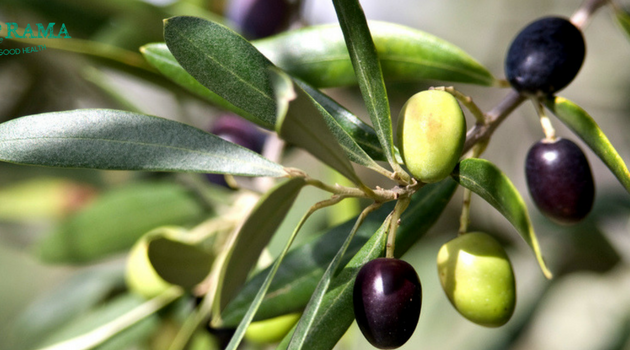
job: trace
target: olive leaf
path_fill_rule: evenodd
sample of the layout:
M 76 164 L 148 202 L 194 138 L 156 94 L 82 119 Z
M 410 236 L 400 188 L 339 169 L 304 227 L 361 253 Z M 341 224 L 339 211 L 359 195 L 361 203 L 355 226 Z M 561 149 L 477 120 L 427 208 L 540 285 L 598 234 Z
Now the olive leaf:
M 289 76 L 278 70 L 270 70 L 278 103 L 278 114 L 276 124 L 276 131 L 278 135 L 290 143 L 305 149 L 326 164 L 330 166 L 358 185 L 362 183 L 348 159 L 350 159 L 359 164 L 375 169 L 383 169 L 366 154 L 326 111 L 303 90 L 298 86 L 294 84 Z
M 502 172 L 493 164 L 487 160 L 474 158 L 462 160 L 451 176 L 461 185 L 477 194 L 501 213 L 514 227 L 530 247 L 535 255 L 543 273 L 547 278 L 551 278 L 552 276 L 545 263 L 528 212 L 526 205 L 518 191 L 506 175 Z
M 213 318 L 213 322 L 221 323 L 221 312 L 242 286 L 251 270 L 257 262 L 262 251 L 267 245 L 288 212 L 291 208 L 295 199 L 305 184 L 304 179 L 298 177 L 286 181 L 276 186 L 260 199 L 238 231 L 228 243 L 226 261 L 221 273 L 222 277 L 216 298 Z
M 338 103 L 334 100 L 325 94 L 301 80 L 293 78 L 294 82 L 308 94 L 335 120 L 343 131 L 371 158 L 377 161 L 387 161 L 381 147 L 375 130 Z M 397 162 L 402 163 L 401 158 Z M 327 122 L 330 128 L 331 123 Z M 339 141 L 343 138 L 339 136 Z M 395 155 L 399 158 L 398 154 Z
M 180 65 L 171 53 L 165 43 L 153 43 L 141 46 L 140 51 L 150 65 L 154 67 L 163 75 L 189 91 L 205 99 L 215 105 L 244 117 L 253 122 L 258 120 L 244 110 L 235 106 L 220 96 L 210 90 L 200 83 L 185 70 Z
M 38 114 L 19 118 L 0 124 L 0 160 L 19 164 L 112 170 L 180 171 L 228 174 L 250 176 L 271 176 L 278 177 L 287 175 L 282 166 L 271 161 L 250 150 L 188 125 L 167 119 L 124 111 L 101 109 L 76 110 Z
M 630 192 L 630 172 L 625 163 L 593 118 L 589 114 L 576 104 L 562 97 L 556 97 L 546 101 L 546 106 L 567 126 L 586 143 L 613 173 L 628 192 Z
M 181 297 L 182 293 L 174 287 L 157 297 L 149 300 L 145 300 L 139 296 L 131 294 L 124 294 L 119 296 L 87 314 L 82 317 L 76 319 L 44 340 L 39 348 L 43 350 L 62 350 L 67 349 L 80 350 L 95 349 L 110 350 L 125 348 L 139 344 L 150 338 L 157 330 L 159 326 L 159 318 L 156 314 L 157 311 Z
M 168 225 L 184 225 L 201 218 L 204 211 L 194 197 L 181 185 L 171 183 L 145 182 L 123 187 L 106 192 L 89 205 L 69 218 L 38 242 L 36 251 L 38 256 L 47 262 L 68 263 L 86 263 L 128 249 L 143 235 L 156 227 Z
M 375 21 L 368 21 L 369 26 L 386 82 L 407 82 L 433 80 L 468 83 L 489 86 L 497 85 L 497 81 L 486 68 L 464 51 L 451 43 L 422 31 L 398 24 Z M 255 46 L 276 65 L 291 74 L 319 88 L 356 85 L 357 81 L 344 40 L 342 32 L 338 24 L 331 24 L 306 27 L 254 42 Z
M 268 68 L 274 65 L 246 40 L 241 36 L 221 24 L 194 17 L 182 16 L 170 18 L 164 21 L 164 38 L 169 50 L 185 70 L 200 83 L 235 106 L 246 111 L 254 118 L 256 123 L 270 129 L 275 125 L 276 108 L 272 87 L 268 73 Z
M 395 158 L 392 125 L 388 98 L 378 55 L 368 27 L 365 15 L 358 0 L 333 0 L 334 5 L 353 67 L 372 124 L 376 131 L 381 146 L 388 161 L 396 172 L 399 168 L 398 163 Z

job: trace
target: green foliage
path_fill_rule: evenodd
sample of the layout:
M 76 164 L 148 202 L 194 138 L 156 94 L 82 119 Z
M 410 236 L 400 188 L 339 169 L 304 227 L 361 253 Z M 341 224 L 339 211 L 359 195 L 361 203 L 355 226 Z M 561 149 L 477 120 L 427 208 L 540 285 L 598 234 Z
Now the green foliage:
M 128 249 L 144 234 L 154 228 L 166 225 L 182 225 L 194 222 L 202 216 L 204 208 L 180 185 L 169 183 L 149 183 L 141 183 L 111 191 L 103 195 L 87 207 L 70 217 L 42 240 L 38 243 L 37 252 L 40 258 L 48 262 L 65 263 L 83 263 L 93 261 Z
M 203 125 L 186 110 L 169 120 L 144 114 L 144 108 L 106 84 L 106 76 L 93 67 L 83 75 L 132 112 L 110 109 L 83 109 L 33 114 L 0 123 L 0 161 L 53 168 L 142 171 L 141 175 L 93 171 L 103 192 L 90 204 L 81 203 L 77 212 L 56 212 L 57 186 L 0 189 L 0 198 L 16 202 L 16 209 L 0 206 L 0 219 L 24 221 L 36 216 L 50 221 L 54 228 L 35 245 L 37 257 L 47 263 L 96 264 L 143 242 L 144 262 L 169 284 L 145 301 L 126 292 L 120 266 L 111 269 L 85 268 L 26 311 L 17 323 L 23 349 L 49 345 L 75 349 L 147 349 L 166 343 L 163 349 L 178 350 L 212 345 L 205 328 L 233 330 L 227 349 L 238 349 L 251 322 L 301 312 L 297 326 L 278 344 L 278 349 L 333 349 L 354 321 L 352 301 L 354 279 L 362 265 L 378 257 L 400 258 L 433 228 L 446 208 L 459 185 L 465 190 L 459 234 L 467 234 L 469 221 L 476 225 L 483 220 L 469 219 L 472 192 L 500 212 L 532 250 L 544 277 L 552 278 L 534 228 L 537 216 L 531 218 L 520 190 L 500 167 L 481 157 L 499 126 L 526 97 L 546 106 L 597 155 L 630 193 L 630 175 L 625 162 L 593 118 L 576 104 L 560 97 L 521 96 L 513 90 L 487 114 L 456 88 L 437 88 L 457 113 L 457 148 L 445 156 L 449 161 L 434 179 L 418 175 L 429 166 L 404 163 L 394 141 L 391 101 L 404 101 L 399 83 L 426 84 L 426 80 L 479 85 L 477 89 L 505 86 L 488 69 L 455 45 L 422 31 L 392 23 L 368 21 L 359 0 L 332 0 L 340 24 L 304 27 L 251 43 L 196 2 L 183 0 L 159 9 L 143 2 L 120 2 L 108 11 L 137 14 L 150 7 L 151 20 L 175 14 L 163 22 L 163 41 L 140 29 L 135 34 L 133 17 L 126 17 L 119 29 L 93 36 L 102 42 L 85 41 L 52 47 L 98 56 L 109 66 L 171 90 L 180 105 L 189 96 L 198 96 L 205 114 L 235 113 L 265 130 L 264 156 L 237 144 L 255 137 L 234 126 L 217 136 L 188 124 Z M 337 203 L 350 199 L 362 203 L 361 215 L 336 227 L 319 221 L 312 224 L 322 233 L 303 238 L 307 220 L 311 223 L 320 209 L 343 210 Z M 416 148 L 404 148 L 405 161 L 425 150 L 437 156 L 445 136 L 437 131 L 444 118 L 429 118 L 418 121 L 428 125 L 421 140 L 414 130 L 404 130 Z M 358 86 L 370 125 L 320 88 L 354 86 Z M 314 168 L 328 166 L 352 185 L 328 184 L 308 165 L 303 165 L 300 152 L 307 152 L 320 162 Z M 295 225 L 296 201 L 307 185 L 327 193 L 326 199 L 303 198 L 309 208 Z M 230 190 L 206 182 L 203 174 L 223 174 Z M 474 116 L 477 122 L 466 132 L 464 118 L 456 100 Z M 33 192 L 46 192 L 43 214 L 32 203 Z M 540 108 L 542 128 L 550 138 L 555 132 Z M 127 44 L 142 39 L 141 55 L 127 52 Z M 617 11 L 618 19 L 627 33 L 627 14 Z M 109 21 L 109 15 L 99 13 L 98 18 Z M 475 288 L 470 279 L 461 285 Z M 200 13 L 193 18 L 186 9 Z M 107 54 L 108 44 L 116 48 Z

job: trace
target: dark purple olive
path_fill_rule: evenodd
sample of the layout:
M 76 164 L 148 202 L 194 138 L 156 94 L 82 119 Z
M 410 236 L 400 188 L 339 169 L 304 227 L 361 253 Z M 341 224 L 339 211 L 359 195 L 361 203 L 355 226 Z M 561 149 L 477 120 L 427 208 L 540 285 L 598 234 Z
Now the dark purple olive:
M 288 27 L 294 7 L 289 0 L 230 0 L 227 9 L 227 17 L 241 28 L 242 34 L 249 39 L 260 39 L 280 32 Z
M 219 116 L 215 121 L 209 131 L 225 140 L 247 148 L 257 153 L 261 153 L 266 139 L 266 134 L 261 131 L 252 123 L 236 115 L 230 114 Z M 207 179 L 211 182 L 226 187 L 230 187 L 227 183 L 223 174 L 206 174 Z
M 567 19 L 559 17 L 544 17 L 533 22 L 524 28 L 513 41 L 508 51 L 505 64 L 506 77 L 514 89 L 525 94 L 536 95 L 548 95 L 552 94 L 568 85 L 574 78 L 580 69 L 584 59 L 586 49 L 583 36 L 580 30 Z
M 226 140 L 237 144 L 247 148 L 257 153 L 261 153 L 265 141 L 266 135 L 262 132 L 252 123 L 239 116 L 230 114 L 219 116 L 213 123 L 210 132 Z
M 568 139 L 559 138 L 554 141 L 541 140 L 532 147 L 527 155 L 525 169 L 527 182 L 530 193 L 535 204 L 543 214 L 555 222 L 563 224 L 573 224 L 583 219 L 592 209 L 595 191 L 593 178 L 587 158 L 579 147 Z
M 354 286 L 353 295 L 354 314 L 358 325 L 366 339 L 374 346 L 381 349 L 391 349 L 400 347 L 410 338 L 416 327 L 420 315 L 422 294 L 420 281 L 413 267 L 405 261 L 391 258 L 380 258 L 371 261 L 364 265 L 357 275 Z

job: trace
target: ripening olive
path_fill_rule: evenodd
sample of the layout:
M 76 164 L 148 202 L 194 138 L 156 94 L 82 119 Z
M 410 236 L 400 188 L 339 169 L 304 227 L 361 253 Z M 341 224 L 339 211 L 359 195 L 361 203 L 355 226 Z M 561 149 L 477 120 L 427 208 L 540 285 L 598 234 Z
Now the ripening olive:
M 422 294 L 420 281 L 413 267 L 405 261 L 392 258 L 379 258 L 366 263 L 357 274 L 353 290 L 353 300 L 354 312 L 357 323 L 363 334 L 372 345 L 381 349 L 393 349 L 401 346 L 412 336 L 420 316 Z
M 293 327 L 299 320 L 301 316 L 301 313 L 292 313 L 273 318 L 254 322 L 250 324 L 245 333 L 245 339 L 251 342 L 259 344 L 275 343 L 280 341 L 290 332 Z
M 538 95 L 545 95 L 552 94 L 568 85 L 574 78 L 580 69 L 585 56 L 585 44 L 582 32 L 568 20 L 560 17 L 544 17 L 533 22 L 524 28 L 513 41 L 507 53 L 505 64 L 506 77 L 514 89 L 527 94 Z
M 525 170 L 528 187 L 533 200 L 542 213 L 555 222 L 562 224 L 573 224 L 585 218 L 593 206 L 595 187 L 590 167 L 586 157 L 578 145 L 567 139 L 558 138 L 553 141 L 543 140 L 536 143 L 529 151 L 526 160 Z
M 439 251 L 437 261 L 439 279 L 448 298 L 457 311 L 463 316 L 474 323 L 488 327 L 499 327 L 506 323 L 511 317 L 515 308 L 516 294 L 514 275 L 510 261 L 502 246 L 490 235 L 479 232 L 475 232 L 462 235 L 444 244 Z
M 153 267 L 148 256 L 148 246 L 150 238 L 146 235 L 137 241 L 130 251 L 126 265 L 126 269 L 125 280 L 129 290 L 147 299 L 153 298 L 165 291 L 172 285 L 160 277 Z
M 447 92 L 436 90 L 428 90 L 416 94 L 409 99 L 401 110 L 398 121 L 398 144 L 402 157 L 407 168 L 416 179 L 426 183 L 438 182 L 447 177 L 452 171 L 460 158 L 465 141 L 466 123 L 464 115 L 455 98 Z

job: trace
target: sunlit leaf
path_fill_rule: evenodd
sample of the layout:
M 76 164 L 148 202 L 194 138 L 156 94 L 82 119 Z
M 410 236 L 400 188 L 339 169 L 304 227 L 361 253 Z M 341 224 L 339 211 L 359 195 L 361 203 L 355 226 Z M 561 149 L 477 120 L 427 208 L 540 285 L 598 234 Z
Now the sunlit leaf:
M 630 191 L 630 172 L 625 163 L 593 118 L 584 110 L 572 102 L 562 97 L 556 97 L 552 100 L 546 101 L 546 106 L 566 125 L 583 140 L 613 173 L 629 193 Z
M 276 131 L 280 137 L 290 143 L 305 149 L 323 162 L 339 172 L 357 184 L 361 183 L 348 158 L 351 157 L 355 162 L 365 165 L 378 166 L 338 125 L 331 116 L 298 86 L 294 85 L 290 77 L 280 71 L 270 70 L 275 88 L 279 114 L 276 123 Z
M 76 319 L 65 327 L 44 340 L 40 347 L 49 346 L 53 349 L 58 350 L 52 347 L 59 342 L 72 339 L 114 321 L 128 312 L 133 309 L 139 307 L 146 302 L 143 298 L 130 294 L 120 296 L 86 315 Z M 157 329 L 159 325 L 159 319 L 156 314 L 152 314 L 130 327 L 120 333 L 114 335 L 94 349 L 106 349 L 123 348 L 137 344 L 148 339 Z M 81 349 L 79 346 L 72 349 Z
M 291 250 L 281 265 L 267 294 L 256 315 L 255 320 L 265 319 L 302 310 L 309 300 L 324 271 L 345 240 L 354 223 L 354 219 L 328 231 L 314 240 Z M 393 208 L 393 203 L 387 203 L 381 208 L 368 216 L 351 243 L 341 264 L 347 267 L 332 282 L 332 286 L 325 297 L 322 309 L 342 307 L 343 313 L 321 311 L 325 315 L 321 320 L 317 318 L 316 323 L 322 326 L 308 336 L 314 343 L 318 336 L 330 337 L 329 342 L 336 343 L 335 337 L 340 338 L 353 320 L 351 304 L 347 304 L 347 295 L 340 299 L 336 297 L 343 291 L 336 286 L 343 284 L 352 286 L 353 278 L 340 278 L 345 270 L 352 271 L 346 264 L 364 246 L 373 235 Z M 449 201 L 457 186 L 456 182 L 448 179 L 440 183 L 425 186 L 413 196 L 411 203 L 401 218 L 401 224 L 397 233 L 395 256 L 400 257 L 431 228 Z M 249 280 L 240 292 L 226 308 L 223 314 L 224 327 L 235 327 L 239 323 L 265 278 L 269 269 L 265 269 Z M 333 332 L 324 326 L 334 327 L 338 318 L 351 320 Z
M 293 178 L 276 186 L 261 198 L 241 227 L 233 242 L 231 241 L 226 264 L 222 273 L 224 277 L 217 297 L 219 301 L 214 303 L 220 309 L 212 316 L 218 319 L 221 315 L 220 312 L 235 295 L 236 291 L 241 288 L 251 270 L 255 265 L 262 251 L 267 245 L 288 212 L 305 183 L 303 178 Z
M 140 183 L 106 192 L 95 200 L 92 204 L 68 219 L 38 243 L 37 250 L 39 257 L 46 261 L 53 262 L 76 263 L 92 261 L 129 248 L 144 234 L 156 227 L 168 225 L 183 225 L 200 218 L 203 212 L 201 206 L 185 188 L 176 183 Z
M 395 159 L 391 115 L 385 85 L 378 55 L 368 27 L 365 15 L 358 0 L 332 0 L 335 8 L 354 70 L 370 119 L 378 137 L 380 144 L 389 163 L 393 167 L 398 165 Z
M 148 62 L 157 69 L 165 76 L 186 89 L 199 96 L 204 98 L 215 105 L 242 116 L 247 116 L 247 119 L 255 121 L 253 117 L 243 110 L 235 106 L 218 95 L 211 91 L 196 80 L 187 72 L 183 69 L 171 53 L 165 43 L 153 43 L 142 46 L 140 50 Z
M 530 219 L 526 205 L 518 191 L 507 176 L 491 162 L 483 159 L 470 158 L 462 161 L 455 170 L 452 177 L 461 185 L 476 193 L 500 212 L 515 228 L 531 248 L 537 259 L 543 273 L 547 278 L 551 278 L 552 274 L 548 269 L 543 259 L 539 244 Z
M 44 166 L 120 170 L 180 171 L 229 174 L 251 176 L 286 176 L 282 166 L 272 162 L 252 151 L 186 124 L 162 118 L 123 111 L 100 109 L 86 109 L 38 114 L 16 119 L 0 124 L 0 160 L 14 163 Z
M 276 108 L 274 96 L 268 74 L 268 68 L 272 66 L 271 62 L 259 53 L 257 49 L 241 36 L 226 27 L 217 23 L 194 17 L 181 16 L 168 19 L 164 21 L 164 38 L 169 50 L 177 60 L 182 67 L 200 83 L 235 106 L 248 112 L 252 117 L 256 119 L 256 123 L 270 129 L 275 125 Z
M 369 20 L 369 26 L 380 61 L 384 77 L 387 82 L 437 80 L 468 83 L 488 86 L 496 85 L 496 80 L 488 70 L 464 51 L 449 42 L 422 31 L 396 24 Z M 255 42 L 256 47 L 275 64 L 289 73 L 304 80 L 317 87 L 331 87 L 353 85 L 357 84 L 341 29 L 337 24 L 312 26 L 289 32 Z

